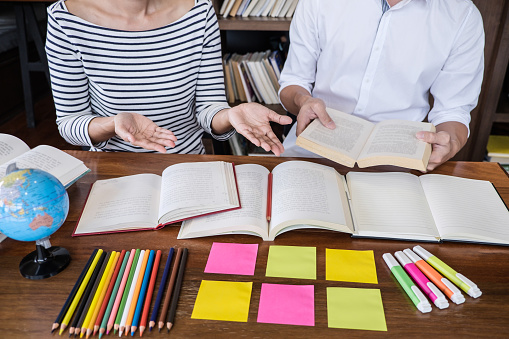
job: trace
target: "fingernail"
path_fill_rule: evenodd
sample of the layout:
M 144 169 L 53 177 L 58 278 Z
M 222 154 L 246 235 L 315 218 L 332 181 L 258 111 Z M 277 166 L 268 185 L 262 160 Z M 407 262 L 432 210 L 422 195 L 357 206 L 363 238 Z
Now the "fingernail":
M 335 123 L 333 121 L 329 121 L 331 122 L 327 123 L 326 127 L 332 129 L 335 127 Z
M 416 137 L 420 139 L 422 139 L 424 137 L 424 133 L 422 132 L 417 132 Z

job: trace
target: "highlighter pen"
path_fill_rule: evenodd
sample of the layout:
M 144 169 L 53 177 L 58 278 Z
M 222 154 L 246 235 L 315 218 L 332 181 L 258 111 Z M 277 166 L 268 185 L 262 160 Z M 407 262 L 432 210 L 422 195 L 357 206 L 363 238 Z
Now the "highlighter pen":
M 419 289 L 413 282 L 396 260 L 390 253 L 386 253 L 382 256 L 385 261 L 391 272 L 404 290 L 417 308 L 420 312 L 425 313 L 431 312 L 432 308 L 429 302 L 424 295 Z
M 478 298 L 482 294 L 481 290 L 477 286 L 477 285 L 464 276 L 462 274 L 458 273 L 449 266 L 426 250 L 420 246 L 416 246 L 412 249 L 427 262 L 466 293 L 474 298 Z
M 410 276 L 437 307 L 441 309 L 447 308 L 449 304 L 447 300 L 443 294 L 416 266 L 402 251 L 395 252 L 395 256 L 400 263 Z
M 446 295 L 455 303 L 458 304 L 465 302 L 465 298 L 459 289 L 451 282 L 447 279 L 443 277 L 432 267 L 420 257 L 416 253 L 409 249 L 402 250 L 407 255 L 409 259 L 413 261 L 416 266 Z

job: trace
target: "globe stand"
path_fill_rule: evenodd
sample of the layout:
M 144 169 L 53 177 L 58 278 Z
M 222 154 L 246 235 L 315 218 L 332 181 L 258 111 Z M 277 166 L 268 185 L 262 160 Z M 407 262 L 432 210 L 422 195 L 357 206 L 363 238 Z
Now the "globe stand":
M 38 280 L 51 277 L 57 274 L 66 268 L 70 262 L 71 258 L 69 252 L 64 248 L 53 246 L 52 247 L 49 241 L 49 237 L 47 237 L 36 241 L 36 250 L 32 252 L 23 258 L 19 266 L 21 275 L 26 278 L 34 280 Z

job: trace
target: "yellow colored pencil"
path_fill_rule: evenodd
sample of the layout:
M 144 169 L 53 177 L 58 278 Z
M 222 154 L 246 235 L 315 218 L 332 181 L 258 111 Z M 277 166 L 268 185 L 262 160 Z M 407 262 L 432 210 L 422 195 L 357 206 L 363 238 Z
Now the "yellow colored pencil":
M 73 300 L 62 321 L 60 330 L 58 335 L 61 335 L 71 319 L 84 291 L 86 288 L 98 262 L 104 250 L 99 249 L 96 254 L 92 263 L 88 271 Z
M 90 321 L 97 305 L 102 289 L 104 288 L 106 279 L 107 279 L 108 273 L 111 269 L 112 263 L 115 257 L 117 252 L 113 251 L 110 256 L 105 269 L 100 279 L 101 279 L 95 293 L 84 321 L 82 327 L 80 334 L 81 339 L 86 333 L 86 331 L 89 327 Z M 93 323 L 92 326 L 93 329 Z
M 126 336 L 129 333 L 136 307 L 138 298 L 143 280 L 148 260 L 150 252 L 150 250 L 146 250 L 143 257 L 142 265 L 140 269 L 140 272 L 137 279 L 133 296 L 125 326 Z
M 121 252 L 114 252 L 114 257 L 109 268 L 104 285 L 100 293 L 98 301 L 95 309 L 87 329 L 86 337 L 89 338 L 90 334 L 92 334 L 96 320 L 105 297 L 112 276 L 117 262 Z

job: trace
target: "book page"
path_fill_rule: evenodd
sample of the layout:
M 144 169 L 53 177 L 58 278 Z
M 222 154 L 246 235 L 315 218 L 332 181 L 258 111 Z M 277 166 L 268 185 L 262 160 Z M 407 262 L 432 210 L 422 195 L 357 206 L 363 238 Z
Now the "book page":
M 82 161 L 54 147 L 45 145 L 40 145 L 25 153 L 24 153 L 16 158 L 16 164 L 19 169 L 32 168 L 43 170 L 53 175 L 61 181 L 64 186 L 67 186 L 70 180 L 74 179 L 75 175 L 82 174 L 81 168 L 86 169 Z M 10 161 L 0 166 L 0 177 L 4 176 L 8 165 L 14 161 Z M 76 169 L 80 169 L 79 173 L 74 173 Z M 68 174 L 72 172 L 73 176 Z
M 30 150 L 30 149 L 26 143 L 20 139 L 14 136 L 7 134 L 0 133 L 0 164 L 3 164 Z
M 163 171 L 161 187 L 161 201 L 159 211 L 160 223 L 166 223 L 172 221 L 222 210 L 239 206 L 239 199 L 238 199 L 234 173 L 232 164 L 220 161 L 210 162 L 180 163 L 170 166 Z
M 439 235 L 437 230 L 423 190 L 417 176 L 409 173 L 397 172 L 375 173 L 349 172 L 346 177 L 350 194 L 352 214 L 356 228 L 356 234 L 361 236 L 384 237 L 423 240 L 438 240 Z
M 268 177 L 269 171 L 261 165 L 249 164 L 235 166 L 236 171 L 240 197 L 242 208 L 236 210 L 219 213 L 191 219 L 184 221 L 181 227 L 178 238 L 181 239 L 199 237 L 221 234 L 236 233 L 256 234 L 267 240 L 268 232 L 268 227 L 266 218 Z
M 335 110 L 327 108 L 327 111 L 336 124 L 336 128 L 331 130 L 322 125 L 320 121 L 316 119 L 301 133 L 297 139 L 297 145 L 349 167 L 353 167 L 364 145 L 370 134 L 374 124 L 361 118 Z
M 416 133 L 420 131 L 435 131 L 434 125 L 428 123 L 400 120 L 386 120 L 378 123 L 373 130 L 363 150 L 359 156 L 358 161 L 359 167 L 365 167 L 384 164 L 391 165 L 395 165 L 425 170 L 424 164 L 418 168 L 414 165 L 405 166 L 405 161 L 401 162 L 394 162 L 394 158 L 406 158 L 408 163 L 413 159 L 421 162 L 424 157 L 426 166 L 431 152 L 431 145 L 416 138 Z
M 347 206 L 346 196 L 344 187 L 340 186 L 341 180 L 334 168 L 305 161 L 287 161 L 276 166 L 273 171 L 272 219 L 269 234 L 273 237 L 286 226 L 293 226 L 297 224 L 305 224 L 305 227 L 322 226 L 326 228 L 352 233 L 353 231 Z
M 509 211 L 493 186 L 489 181 L 476 180 L 444 175 L 429 174 L 420 177 L 424 190 L 441 236 L 445 239 L 458 240 L 466 240 L 509 244 Z
M 93 186 L 86 203 L 74 234 L 85 234 L 99 232 L 108 232 L 129 229 L 135 229 L 152 227 L 154 229 L 157 225 L 157 214 L 159 203 L 159 190 L 161 182 L 161 177 L 154 174 L 139 174 L 135 175 L 96 181 Z

